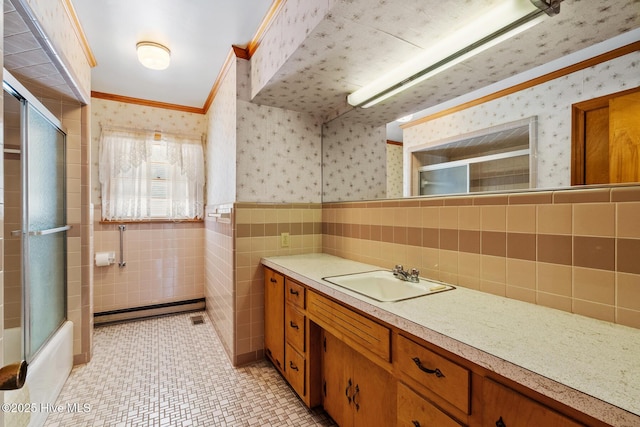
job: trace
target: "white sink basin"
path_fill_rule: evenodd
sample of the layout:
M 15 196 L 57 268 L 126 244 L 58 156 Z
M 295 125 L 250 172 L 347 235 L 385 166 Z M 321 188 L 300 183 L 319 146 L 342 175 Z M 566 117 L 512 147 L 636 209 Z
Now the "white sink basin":
M 455 289 L 453 286 L 427 280 L 421 278 L 419 283 L 414 283 L 401 280 L 395 277 L 391 271 L 383 270 L 376 270 L 367 272 L 344 275 L 325 277 L 323 279 L 329 282 L 366 296 L 381 302 L 390 302 L 404 300 Z

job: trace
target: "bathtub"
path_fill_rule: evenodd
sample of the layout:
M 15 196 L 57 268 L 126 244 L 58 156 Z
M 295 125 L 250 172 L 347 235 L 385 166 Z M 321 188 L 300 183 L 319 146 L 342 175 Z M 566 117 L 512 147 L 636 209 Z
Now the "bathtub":
M 3 338 L 4 346 L 4 359 L 5 364 L 19 361 L 21 357 L 21 338 L 22 332 L 21 328 L 17 327 L 18 328 L 13 328 L 5 329 Z
M 37 409 L 33 412 L 4 412 L 4 427 L 38 427 L 43 425 L 48 415 L 47 408 L 52 408 L 72 368 L 73 362 L 73 323 L 67 320 L 56 332 L 36 356 L 34 360 L 29 364 L 26 382 L 22 389 L 13 391 L 5 391 L 4 398 L 5 403 L 18 405 L 31 404 L 31 408 Z M 20 329 L 16 327 L 17 333 L 13 330 L 5 330 L 4 341 L 5 355 L 13 349 L 20 349 Z

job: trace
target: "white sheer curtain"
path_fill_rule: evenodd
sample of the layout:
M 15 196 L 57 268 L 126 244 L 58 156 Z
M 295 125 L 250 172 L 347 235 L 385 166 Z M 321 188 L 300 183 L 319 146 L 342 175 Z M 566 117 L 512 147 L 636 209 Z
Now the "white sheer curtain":
M 161 139 L 156 132 L 102 128 L 99 150 L 99 178 L 102 188 L 102 219 L 107 220 L 138 220 L 166 218 L 171 219 L 202 219 L 204 210 L 204 155 L 200 139 L 167 134 L 162 134 Z

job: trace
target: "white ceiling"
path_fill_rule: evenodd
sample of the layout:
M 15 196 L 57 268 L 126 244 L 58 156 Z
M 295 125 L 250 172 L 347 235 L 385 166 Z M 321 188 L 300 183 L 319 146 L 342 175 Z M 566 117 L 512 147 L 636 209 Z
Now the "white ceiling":
M 92 71 L 92 90 L 112 94 L 199 108 L 203 106 L 233 44 L 243 46 L 251 41 L 271 5 L 271 0 L 72 0 L 75 9 L 97 62 L 97 66 Z M 135 47 L 138 41 L 152 41 L 166 45 L 171 51 L 171 66 L 162 72 L 146 69 L 137 60 Z
M 423 50 L 449 30 L 463 25 L 477 15 L 503 0 L 332 0 L 333 7 L 273 77 L 256 95 L 252 102 L 315 114 L 326 121 L 343 114 L 353 120 L 378 125 L 392 121 L 409 113 L 429 108 L 640 27 L 640 0 L 563 0 L 560 15 L 550 18 L 522 34 L 506 41 L 372 108 L 352 109 L 346 102 L 346 95 Z M 202 108 L 232 45 L 244 45 L 250 41 L 271 5 L 271 0 L 72 0 L 98 64 L 92 71 L 92 90 L 148 100 Z M 147 70 L 136 61 L 135 43 L 145 39 L 165 43 L 172 51 L 172 65 L 165 71 Z
M 640 26 L 640 2 L 636 0 L 566 0 L 562 2 L 560 14 L 546 19 L 538 25 L 479 54 L 373 107 L 352 109 L 346 102 L 346 95 L 395 68 L 400 60 L 405 61 L 429 47 L 432 43 L 503 0 L 367 0 L 339 0 L 331 11 L 309 34 L 303 43 L 252 101 L 321 115 L 325 121 L 345 114 L 350 120 L 379 125 L 444 102 L 619 35 Z

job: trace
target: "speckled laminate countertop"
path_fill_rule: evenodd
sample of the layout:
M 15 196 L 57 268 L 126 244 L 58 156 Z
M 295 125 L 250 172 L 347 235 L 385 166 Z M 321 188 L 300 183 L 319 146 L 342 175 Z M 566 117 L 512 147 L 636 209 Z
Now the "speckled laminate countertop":
M 375 266 L 352 261 L 326 254 L 307 254 L 264 258 L 262 263 L 352 307 L 359 309 L 387 323 L 412 334 L 589 415 L 615 426 L 640 426 L 640 330 L 523 302 L 463 288 L 399 302 L 380 302 L 325 281 L 323 277 L 381 269 Z

